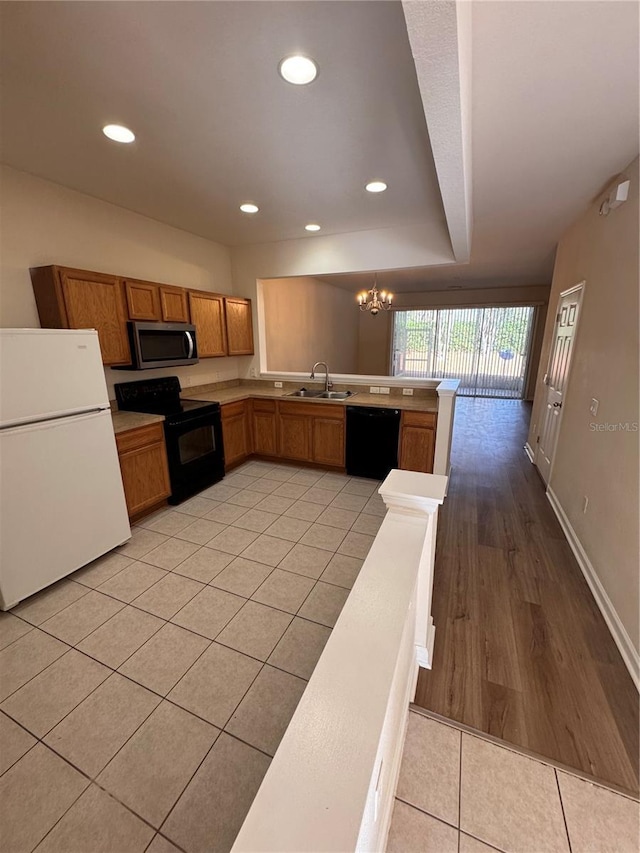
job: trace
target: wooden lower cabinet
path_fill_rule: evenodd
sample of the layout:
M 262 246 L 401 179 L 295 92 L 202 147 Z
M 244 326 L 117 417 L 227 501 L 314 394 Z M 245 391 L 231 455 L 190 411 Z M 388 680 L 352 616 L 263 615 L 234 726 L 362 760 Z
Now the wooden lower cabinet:
M 345 410 L 343 406 L 307 403 L 279 402 L 279 445 L 280 455 L 284 458 L 340 467 L 344 466 L 345 424 Z
M 171 493 L 163 427 L 161 423 L 155 423 L 116 434 L 116 441 L 128 513 L 130 518 L 137 516 L 163 502 Z
M 403 411 L 401 423 L 399 465 L 401 469 L 429 473 L 433 473 L 436 425 L 436 414 L 429 412 L 413 412 Z
M 221 406 L 222 429 L 225 458 L 225 469 L 229 469 L 243 460 L 251 453 L 250 430 L 247 410 L 249 403 L 245 401 L 230 403 Z
M 275 401 L 253 399 L 251 403 L 251 427 L 253 452 L 260 455 L 273 456 L 279 455 L 278 448 L 277 421 L 277 409 Z
M 315 416 L 312 421 L 313 435 L 312 457 L 315 462 L 333 466 L 343 467 L 345 463 L 345 423 L 343 414 L 342 418 Z
M 279 413 L 279 442 L 280 454 L 283 458 L 301 461 L 312 461 L 312 444 L 311 419 L 305 415 L 283 412 Z

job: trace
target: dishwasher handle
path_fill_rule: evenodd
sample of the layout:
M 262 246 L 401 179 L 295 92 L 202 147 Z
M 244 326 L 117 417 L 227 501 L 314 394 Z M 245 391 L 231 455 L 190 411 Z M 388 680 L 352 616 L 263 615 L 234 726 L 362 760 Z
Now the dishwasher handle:
M 353 406 L 347 406 L 347 415 L 363 417 L 398 417 L 400 414 L 400 410 L 384 408 L 369 408 Z

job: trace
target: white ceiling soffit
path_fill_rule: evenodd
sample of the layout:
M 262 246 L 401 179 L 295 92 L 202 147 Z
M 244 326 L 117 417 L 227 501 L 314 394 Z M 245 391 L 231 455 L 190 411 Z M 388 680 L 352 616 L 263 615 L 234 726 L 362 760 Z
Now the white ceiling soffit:
M 471 3 L 451 0 L 403 0 L 403 7 L 437 174 L 454 255 L 459 264 L 470 259 L 472 217 L 471 192 Z
M 468 265 L 419 266 L 394 272 L 388 267 L 379 279 L 387 289 L 402 291 L 438 290 L 461 281 L 465 287 L 541 284 L 551 282 L 555 249 L 564 232 L 619 173 L 638 156 L 639 56 L 638 2 L 563 2 L 475 0 L 472 4 L 473 74 L 473 245 Z M 331 278 L 332 283 L 358 290 L 370 277 L 353 278 L 351 286 L 345 276 Z M 430 126 L 433 150 L 437 151 L 434 132 Z
M 320 222 L 323 235 L 423 227 L 422 244 L 428 244 L 436 232 L 438 246 L 449 239 L 401 2 L 222 2 L 0 2 L 2 49 L 2 156 L 5 163 L 215 241 L 234 246 L 306 238 L 305 223 Z M 309 86 L 293 86 L 281 80 L 277 68 L 283 56 L 300 51 L 318 60 L 319 77 Z M 115 122 L 130 126 L 137 136 L 133 145 L 117 145 L 101 135 L 102 125 Z M 366 193 L 364 184 L 377 177 L 388 182 L 388 191 L 378 194 Z M 237 209 L 244 201 L 256 201 L 261 211 L 249 217 Z

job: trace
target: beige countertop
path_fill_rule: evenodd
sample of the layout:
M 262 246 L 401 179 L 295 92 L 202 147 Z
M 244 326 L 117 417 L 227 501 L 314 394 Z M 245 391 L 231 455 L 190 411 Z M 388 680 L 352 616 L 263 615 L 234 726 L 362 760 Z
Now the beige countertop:
M 116 434 L 124 432 L 151 424 L 164 421 L 164 416 L 155 414 L 151 414 L 123 411 L 112 411 L 112 418 L 114 431 Z
M 202 400 L 209 402 L 218 402 L 222 405 L 254 398 L 263 399 L 285 400 L 296 403 L 301 402 L 323 405 L 341 405 L 392 408 L 409 411 L 438 412 L 438 399 L 431 396 L 406 396 L 395 394 L 383 395 L 357 390 L 354 395 L 343 400 L 326 400 L 315 398 L 305 398 L 288 396 L 297 386 L 292 385 L 282 389 L 256 383 L 255 385 L 240 385 L 228 387 L 214 388 L 210 386 L 186 388 L 181 393 L 182 398 Z M 116 434 L 165 420 L 162 415 L 114 410 L 112 412 L 113 427 Z
M 252 398 L 285 400 L 293 402 L 302 402 L 323 405 L 329 404 L 336 405 L 363 406 L 379 407 L 415 411 L 437 412 L 438 408 L 437 398 L 429 397 L 417 397 L 397 395 L 385 395 L 373 394 L 363 391 L 356 391 L 354 395 L 343 400 L 326 400 L 314 398 L 289 397 L 291 389 L 263 388 L 256 386 L 245 385 L 202 391 L 197 388 L 183 389 L 181 396 L 185 398 L 219 402 L 223 404 L 240 401 Z

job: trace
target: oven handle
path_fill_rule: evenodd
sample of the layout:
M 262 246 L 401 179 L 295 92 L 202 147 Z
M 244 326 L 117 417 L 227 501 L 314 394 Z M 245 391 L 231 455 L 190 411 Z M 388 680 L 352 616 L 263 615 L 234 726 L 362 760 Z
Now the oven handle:
M 207 426 L 216 426 L 221 423 L 221 419 L 220 410 L 201 414 L 195 414 L 191 417 L 186 418 L 182 417 L 177 421 L 172 421 L 169 415 L 165 420 L 165 426 L 172 428 L 178 428 L 189 425 L 191 428 L 200 421 L 204 422 L 200 425 Z
M 188 331 L 184 331 L 188 341 L 189 348 L 187 357 L 192 359 L 194 351 L 194 344 L 192 334 Z

